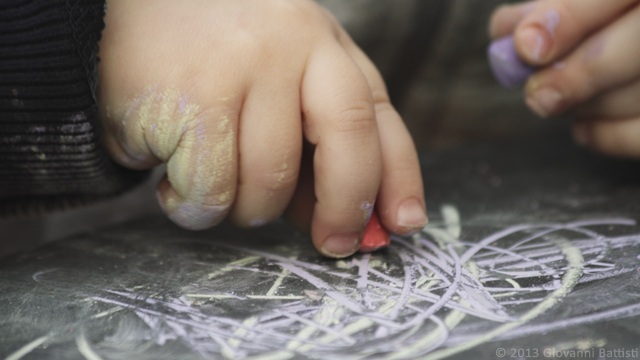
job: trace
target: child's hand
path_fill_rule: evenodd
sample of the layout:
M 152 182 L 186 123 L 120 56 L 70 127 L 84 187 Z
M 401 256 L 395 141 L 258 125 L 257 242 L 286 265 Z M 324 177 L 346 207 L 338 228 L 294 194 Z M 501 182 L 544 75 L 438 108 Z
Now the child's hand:
M 500 8 L 492 16 L 490 30 L 492 38 L 499 38 L 513 33 L 517 50 L 522 58 L 531 65 L 544 67 L 528 80 L 526 87 L 526 103 L 537 113 L 542 116 L 556 115 L 570 109 L 574 110 L 577 120 L 574 127 L 574 136 L 578 142 L 606 153 L 622 156 L 640 156 L 640 0 L 539 0 Z
M 421 174 L 414 145 L 401 119 L 390 103 L 381 77 L 373 65 L 332 17 L 310 0 L 110 0 L 101 47 L 99 102 L 104 123 L 105 143 L 116 161 L 130 168 L 150 168 L 162 162 L 167 162 L 167 177 L 158 185 L 158 196 L 163 209 L 172 220 L 185 228 L 202 229 L 215 225 L 225 218 L 240 226 L 257 226 L 273 220 L 283 214 L 298 227 L 310 229 L 315 246 L 325 255 L 339 257 L 350 255 L 358 249 L 364 228 L 375 202 L 383 224 L 391 231 L 402 234 L 421 228 L 426 222 Z M 302 162 L 303 136 L 312 146 L 304 147 L 310 163 Z

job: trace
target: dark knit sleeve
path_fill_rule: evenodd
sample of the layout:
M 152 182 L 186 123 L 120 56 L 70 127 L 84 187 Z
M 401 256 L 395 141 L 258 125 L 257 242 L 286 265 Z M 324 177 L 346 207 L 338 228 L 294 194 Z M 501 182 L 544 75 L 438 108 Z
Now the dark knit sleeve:
M 147 173 L 127 170 L 116 165 L 110 160 L 101 143 L 96 96 L 98 80 L 97 64 L 98 44 L 104 24 L 105 0 L 7 0 L 0 2 L 0 214 L 34 212 L 73 205 L 115 195 L 141 181 Z

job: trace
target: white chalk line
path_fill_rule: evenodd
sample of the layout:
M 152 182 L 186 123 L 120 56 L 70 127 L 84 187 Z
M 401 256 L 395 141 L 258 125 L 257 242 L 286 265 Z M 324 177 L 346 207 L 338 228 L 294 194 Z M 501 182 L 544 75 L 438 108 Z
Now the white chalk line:
M 50 337 L 48 334 L 47 336 L 43 336 L 32 341 L 25 345 L 21 348 L 16 351 L 5 358 L 5 360 L 18 360 L 26 355 L 46 342 Z

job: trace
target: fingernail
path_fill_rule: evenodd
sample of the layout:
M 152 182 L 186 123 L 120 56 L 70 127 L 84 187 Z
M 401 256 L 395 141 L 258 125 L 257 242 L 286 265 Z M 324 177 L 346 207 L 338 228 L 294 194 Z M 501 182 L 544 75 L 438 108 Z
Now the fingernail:
M 497 80 L 505 87 L 510 88 L 520 85 L 528 78 L 535 73 L 536 69 L 526 64 L 519 58 L 515 49 L 514 41 L 512 35 L 492 42 L 488 50 L 488 57 L 491 68 Z
M 543 117 L 547 117 L 552 114 L 556 113 L 560 110 L 561 102 L 563 98 L 562 94 L 558 91 L 552 88 L 544 88 L 537 91 L 531 96 L 526 98 L 526 102 L 529 107 L 535 112 L 539 115 Z
M 333 235 L 328 237 L 325 241 L 320 251 L 325 256 L 336 258 L 341 258 L 349 256 L 355 253 L 359 249 L 360 243 L 360 234 L 355 232 L 353 233 Z
M 586 123 L 576 122 L 573 127 L 573 137 L 576 143 L 581 146 L 586 146 L 590 143 L 591 139 L 591 135 L 588 127 Z
M 365 225 L 368 224 L 372 216 L 375 206 L 375 201 L 363 201 L 360 208 L 364 211 L 364 219 Z
M 407 233 L 422 229 L 428 222 L 428 218 L 419 201 L 413 197 L 404 201 L 400 206 L 398 210 L 396 219 L 398 226 L 406 230 Z
M 518 34 L 519 40 L 523 46 L 523 55 L 532 61 L 541 62 L 547 57 L 551 48 L 550 36 L 544 31 L 535 27 L 529 27 L 524 29 Z

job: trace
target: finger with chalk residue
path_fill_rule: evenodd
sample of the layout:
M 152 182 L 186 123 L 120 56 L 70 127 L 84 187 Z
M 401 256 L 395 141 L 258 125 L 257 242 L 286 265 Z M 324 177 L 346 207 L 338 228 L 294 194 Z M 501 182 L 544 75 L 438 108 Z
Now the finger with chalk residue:
M 390 235 L 388 231 L 383 227 L 380 221 L 376 212 L 374 211 L 365 229 L 364 235 L 358 252 L 371 252 L 386 246 L 390 245 Z
M 512 88 L 522 84 L 532 75 L 538 70 L 534 67 L 523 62 L 518 55 L 515 46 L 513 36 L 509 36 L 493 41 L 488 48 L 488 59 L 495 76 L 500 83 L 506 87 Z

